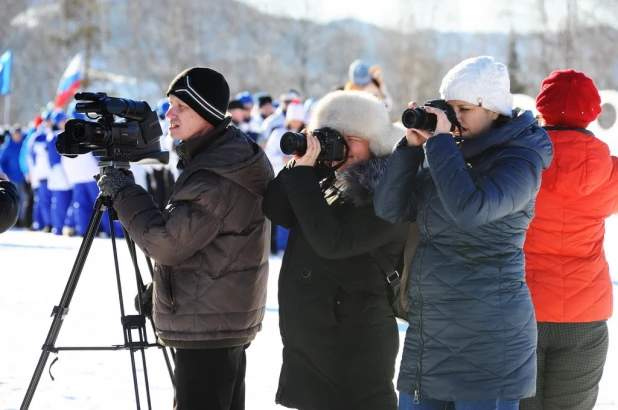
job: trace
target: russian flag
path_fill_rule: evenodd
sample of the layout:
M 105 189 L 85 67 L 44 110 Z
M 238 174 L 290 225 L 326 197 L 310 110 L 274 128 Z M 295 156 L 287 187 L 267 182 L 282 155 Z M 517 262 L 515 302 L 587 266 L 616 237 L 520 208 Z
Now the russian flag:
M 70 62 L 61 79 L 56 93 L 55 104 L 56 109 L 61 109 L 67 105 L 81 86 L 82 76 L 82 61 L 81 54 L 78 53 Z

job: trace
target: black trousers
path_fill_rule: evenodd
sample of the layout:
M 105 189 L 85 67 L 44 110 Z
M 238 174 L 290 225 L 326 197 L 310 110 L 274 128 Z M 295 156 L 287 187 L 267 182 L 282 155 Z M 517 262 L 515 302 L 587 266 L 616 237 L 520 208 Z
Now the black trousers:
M 583 323 L 553 323 L 541 322 L 537 323 L 538 331 L 537 362 L 537 388 L 535 397 L 520 401 L 520 410 L 586 410 L 594 408 L 598 393 L 598 385 L 601 379 L 608 350 L 609 340 L 607 322 L 602 321 Z
M 174 410 L 245 410 L 245 384 L 246 362 L 245 350 L 248 345 L 227 348 L 211 349 L 176 349 L 174 378 L 175 384 Z

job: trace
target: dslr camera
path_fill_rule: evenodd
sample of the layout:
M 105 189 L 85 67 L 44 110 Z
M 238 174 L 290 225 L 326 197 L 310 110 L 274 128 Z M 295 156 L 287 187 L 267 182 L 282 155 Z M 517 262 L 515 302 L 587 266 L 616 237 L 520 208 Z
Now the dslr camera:
M 402 115 L 402 124 L 407 128 L 412 128 L 425 130 L 430 132 L 434 132 L 437 124 L 437 115 L 428 113 L 423 107 L 418 107 L 413 109 L 406 109 Z M 451 125 L 450 131 L 452 132 L 458 127 L 460 127 L 456 114 L 452 107 L 444 100 L 438 99 L 425 101 L 424 105 L 433 107 L 444 110 Z
M 95 156 L 99 157 L 100 162 L 133 162 L 145 165 L 167 164 L 169 160 L 169 152 L 161 151 L 159 142 L 162 132 L 157 113 L 151 109 L 145 101 L 136 101 L 128 99 L 109 97 L 104 93 L 95 93 L 86 92 L 75 94 L 75 99 L 82 102 L 77 103 L 75 108 L 78 113 L 92 113 L 97 114 L 98 118 L 88 117 L 96 121 L 73 119 L 66 122 L 64 133 L 59 133 L 56 148 L 59 154 L 71 158 L 90 152 Z M 125 120 L 115 121 L 114 116 L 121 117 Z
M 316 129 L 311 132 L 319 141 L 321 148 L 320 154 L 317 158 L 318 162 L 326 162 L 341 161 L 347 157 L 347 152 L 348 146 L 341 133 L 334 129 L 325 127 L 325 128 Z M 305 155 L 307 148 L 307 134 L 303 133 L 287 132 L 281 137 L 280 146 L 283 153 L 287 155 L 291 155 L 295 154 L 301 156 Z

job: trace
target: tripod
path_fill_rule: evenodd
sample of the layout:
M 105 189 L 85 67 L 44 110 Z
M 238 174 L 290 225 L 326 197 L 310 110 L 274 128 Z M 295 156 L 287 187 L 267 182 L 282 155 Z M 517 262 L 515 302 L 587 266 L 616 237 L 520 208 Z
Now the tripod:
M 61 299 L 59 304 L 52 311 L 53 321 L 42 349 L 41 354 L 20 409 L 25 410 L 29 408 L 31 402 L 50 353 L 55 353 L 66 350 L 70 351 L 99 350 L 122 350 L 126 349 L 130 351 L 132 371 L 137 409 L 140 410 L 140 396 L 135 359 L 135 353 L 140 351 L 143 369 L 145 390 L 148 408 L 151 409 L 151 404 L 148 377 L 145 354 L 145 349 L 149 347 L 157 347 L 162 348 L 165 361 L 173 384 L 174 383 L 172 366 L 166 348 L 156 343 L 148 343 L 145 325 L 145 316 L 142 310 L 142 293 L 145 288 L 137 263 L 135 242 L 129 237 L 127 230 L 123 229 L 135 271 L 138 290 L 138 303 L 140 311 L 138 315 L 125 315 L 113 222 L 116 218 L 110 197 L 99 196 L 96 201 L 93 213 Z M 124 344 L 104 347 L 56 347 L 55 344 L 65 317 L 68 313 L 70 303 L 94 238 L 96 234 L 105 209 L 109 210 L 109 219 L 118 293 L 124 337 Z M 148 266 L 152 276 L 152 265 L 147 257 Z M 133 333 L 137 333 L 137 341 L 133 337 Z M 154 325 L 151 320 L 152 327 L 154 333 Z

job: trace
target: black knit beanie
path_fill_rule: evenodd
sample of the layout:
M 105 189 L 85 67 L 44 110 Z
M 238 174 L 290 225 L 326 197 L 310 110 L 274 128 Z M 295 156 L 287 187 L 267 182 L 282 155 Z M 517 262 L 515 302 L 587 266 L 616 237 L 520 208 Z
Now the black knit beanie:
M 266 96 L 260 96 L 258 99 L 258 104 L 259 108 L 267 104 L 272 104 L 272 98 L 268 95 L 264 95 Z
M 227 107 L 228 110 L 237 109 L 246 109 L 240 100 L 233 100 L 231 101 L 230 101 Z
M 226 114 L 230 93 L 228 84 L 223 75 L 212 69 L 205 67 L 192 67 L 180 73 L 171 83 L 167 92 L 167 97 L 172 93 L 189 106 L 209 123 L 216 126 L 222 122 Z

